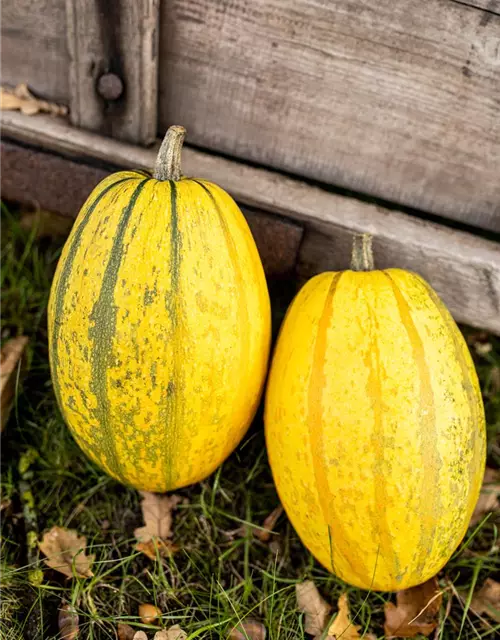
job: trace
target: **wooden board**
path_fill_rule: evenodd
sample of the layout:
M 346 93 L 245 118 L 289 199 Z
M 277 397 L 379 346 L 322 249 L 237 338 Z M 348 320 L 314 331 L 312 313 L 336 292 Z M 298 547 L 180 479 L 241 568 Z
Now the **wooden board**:
M 70 116 L 73 124 L 117 138 L 141 144 L 150 144 L 155 140 L 157 124 L 158 45 L 159 30 L 158 25 L 159 0 L 122 0 L 111 2 L 104 0 L 66 0 L 68 45 L 70 56 L 69 74 L 70 82 Z M 108 81 L 108 93 L 99 89 L 99 82 L 105 74 Z M 109 87 L 109 82 L 114 82 L 115 87 Z
M 307 277 L 323 269 L 344 268 L 348 265 L 346 243 L 353 232 L 370 232 L 374 238 L 377 262 L 382 266 L 401 266 L 423 274 L 442 296 L 457 320 L 475 326 L 483 327 L 500 334 L 500 244 L 470 234 L 427 222 L 405 214 L 347 197 L 278 173 L 250 166 L 186 147 L 183 153 L 183 173 L 208 179 L 224 187 L 241 205 L 286 217 L 303 225 L 306 231 L 300 251 L 299 271 L 302 277 Z M 140 148 L 72 128 L 63 120 L 42 116 L 29 117 L 15 112 L 4 114 L 3 130 L 4 136 L 66 154 L 79 162 L 94 160 L 124 167 L 152 168 L 158 145 L 151 149 Z M 2 181 L 8 179 L 8 167 L 3 164 Z
M 484 11 L 471 5 L 498 6 L 493 4 L 442 0 L 328 0 L 232 0 L 179 0 L 161 5 L 160 131 L 174 123 L 186 125 L 191 143 L 254 162 L 499 232 L 500 228 L 500 11 Z
M 500 14 L 500 0 L 448 0 L 448 1 L 473 7 L 488 11 L 489 12 Z
M 24 82 L 39 96 L 68 105 L 69 97 L 68 72 L 69 66 L 69 58 L 67 49 L 66 34 L 65 0 L 3 0 L 2 5 L 1 34 L 2 38 L 2 83 L 14 85 Z

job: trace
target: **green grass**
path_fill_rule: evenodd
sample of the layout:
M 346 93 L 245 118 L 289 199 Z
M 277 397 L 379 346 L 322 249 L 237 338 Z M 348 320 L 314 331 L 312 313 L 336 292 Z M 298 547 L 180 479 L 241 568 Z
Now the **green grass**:
M 62 246 L 56 242 L 36 239 L 36 229 L 26 233 L 19 226 L 16 215 L 2 208 L 2 341 L 22 333 L 30 336 L 27 370 L 8 424 L 2 436 L 2 500 L 11 500 L 11 506 L 2 512 L 2 566 L 1 639 L 12 640 L 28 637 L 49 640 L 58 637 L 57 622 L 58 608 L 64 601 L 74 604 L 80 616 L 81 638 L 114 640 L 117 622 L 123 621 L 139 629 L 138 606 L 144 602 L 154 603 L 162 610 L 164 624 L 179 624 L 194 638 L 226 638 L 229 629 L 239 621 L 251 616 L 264 622 L 271 640 L 294 640 L 304 638 L 303 621 L 295 606 L 295 583 L 311 577 L 332 605 L 346 588 L 357 624 L 383 638 L 383 604 L 394 596 L 367 592 L 349 587 L 320 567 L 305 549 L 284 516 L 279 520 L 273 545 L 261 543 L 249 530 L 242 536 L 233 532 L 244 523 L 260 524 L 278 502 L 266 457 L 260 416 L 239 448 L 214 476 L 179 493 L 190 500 L 175 513 L 175 541 L 183 548 L 173 558 L 157 563 L 134 551 L 133 529 L 142 524 L 138 493 L 113 482 L 82 455 L 64 424 L 55 403 L 50 380 L 47 352 L 46 307 L 51 279 Z M 497 529 L 500 519 L 496 513 L 476 531 L 470 531 L 465 543 L 439 575 L 444 594 L 442 615 L 451 596 L 451 607 L 437 637 L 443 640 L 461 639 L 493 638 L 499 627 L 485 625 L 473 613 L 463 610 L 469 594 L 488 577 L 500 579 Z M 37 560 L 28 567 L 26 540 L 19 491 L 19 459 L 31 448 L 37 454 L 30 468 L 30 480 L 40 532 L 56 524 L 74 529 L 87 537 L 91 552 L 96 554 L 93 579 L 66 579 Z M 486 405 L 489 438 L 488 461 L 491 466 L 500 467 L 500 395 L 495 385 L 496 367 L 500 367 L 500 339 L 490 336 L 482 338 L 493 346 L 489 353 L 475 354 Z M 44 570 L 44 580 L 38 587 L 30 583 L 30 571 L 38 566 Z M 277 306 L 275 317 L 282 318 L 284 300 Z M 465 594 L 461 602 L 453 592 Z

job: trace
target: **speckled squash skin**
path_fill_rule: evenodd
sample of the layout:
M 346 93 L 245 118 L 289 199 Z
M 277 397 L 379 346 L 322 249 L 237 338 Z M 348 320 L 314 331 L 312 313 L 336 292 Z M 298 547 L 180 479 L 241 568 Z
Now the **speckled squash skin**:
M 197 482 L 212 473 L 240 442 L 256 411 L 266 374 L 270 341 L 270 304 L 263 268 L 249 227 L 233 199 L 217 186 L 206 181 L 185 178 L 160 181 L 142 172 L 126 171 L 113 174 L 99 184 L 84 204 L 61 256 L 52 287 L 48 312 L 50 359 L 53 384 L 62 413 L 81 449 L 115 479 L 145 491 L 164 492 Z
M 325 567 L 353 585 L 372 590 L 400 590 L 424 582 L 443 567 L 464 536 L 479 493 L 485 462 L 485 418 L 477 377 L 468 348 L 453 319 L 432 288 L 419 276 L 397 268 L 382 271 L 322 273 L 308 282 L 294 300 L 283 323 L 271 367 L 265 406 L 266 441 L 274 479 L 284 508 L 304 544 Z

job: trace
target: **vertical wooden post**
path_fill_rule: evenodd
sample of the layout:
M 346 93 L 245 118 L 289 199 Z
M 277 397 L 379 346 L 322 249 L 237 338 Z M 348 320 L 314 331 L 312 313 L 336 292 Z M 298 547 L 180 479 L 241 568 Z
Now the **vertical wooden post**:
M 145 145 L 152 143 L 156 137 L 157 127 L 159 0 L 66 0 L 68 45 L 70 60 L 69 82 L 70 90 L 70 117 L 72 124 L 115 138 Z

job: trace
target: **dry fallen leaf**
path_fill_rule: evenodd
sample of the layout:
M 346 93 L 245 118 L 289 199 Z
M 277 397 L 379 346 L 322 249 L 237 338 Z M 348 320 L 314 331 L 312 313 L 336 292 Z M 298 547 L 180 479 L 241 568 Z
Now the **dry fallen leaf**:
M 1 427 L 2 432 L 7 421 L 13 398 L 15 393 L 18 370 L 18 365 L 21 360 L 28 341 L 27 336 L 19 336 L 8 341 L 2 346 L 0 356 L 0 383 Z
M 479 523 L 485 515 L 493 511 L 500 510 L 500 472 L 488 467 L 485 470 L 481 492 L 479 497 L 473 514 L 470 523 L 471 526 Z
M 180 625 L 174 625 L 167 630 L 163 630 L 156 632 L 153 640 L 187 640 L 187 633 L 181 629 Z
M 58 626 L 60 633 L 60 638 L 63 640 L 76 640 L 79 633 L 79 618 L 73 606 L 69 604 L 63 604 L 59 611 L 58 620 Z
M 161 615 L 161 611 L 157 607 L 153 605 L 148 603 L 143 604 L 139 605 L 139 616 L 141 620 L 144 624 L 151 624 L 155 622 Z
M 254 529 L 254 535 L 263 542 L 266 542 L 270 540 L 272 534 L 271 533 L 276 525 L 279 518 L 283 512 L 283 508 L 280 504 L 267 516 L 263 523 L 263 529 Z
M 40 112 L 44 112 L 56 115 L 66 115 L 69 109 L 65 106 L 61 106 L 51 102 L 38 99 L 30 92 L 26 84 L 18 84 L 14 90 L 3 87 L 0 88 L 0 110 L 19 110 L 26 115 L 33 115 Z
M 123 623 L 119 623 L 117 627 L 117 632 L 118 640 L 133 640 L 135 633 L 134 629 L 128 625 Z
M 41 209 L 36 211 L 26 211 L 21 214 L 19 223 L 21 228 L 26 231 L 30 231 L 36 228 L 36 238 L 40 239 L 49 237 L 53 238 L 60 237 L 66 237 L 73 226 L 74 220 L 68 216 L 58 214 L 45 210 Z
M 305 621 L 304 628 L 307 634 L 317 635 L 322 633 L 327 623 L 331 607 L 320 595 L 313 581 L 309 580 L 296 585 L 296 590 L 297 606 L 300 611 L 305 614 Z
M 148 640 L 146 633 L 143 631 L 142 630 L 135 632 L 135 633 L 132 640 Z
M 348 594 L 344 593 L 338 598 L 338 605 L 339 611 L 333 622 L 330 626 L 328 632 L 328 638 L 334 640 L 341 637 L 344 640 L 356 640 L 361 637 L 358 632 L 360 626 L 353 624 L 351 620 L 347 595 Z
M 238 624 L 231 630 L 228 636 L 228 640 L 266 640 L 266 630 L 263 624 L 253 619 L 247 619 L 246 621 Z
M 385 633 L 387 638 L 411 638 L 421 634 L 427 636 L 435 629 L 438 623 L 438 615 L 442 600 L 442 594 L 439 589 L 437 578 L 435 577 L 421 585 L 405 590 L 396 593 L 397 606 L 392 603 L 385 603 Z
M 84 552 L 86 545 L 86 538 L 78 535 L 76 531 L 54 526 L 51 530 L 45 533 L 39 546 L 42 552 L 46 555 L 45 562 L 48 566 L 56 570 L 69 577 L 75 576 L 82 578 L 92 577 L 93 574 L 90 568 L 95 556 L 93 555 L 86 556 Z
M 158 548 L 158 553 L 162 556 L 168 556 L 178 550 L 178 547 L 168 540 L 173 534 L 172 527 L 173 519 L 172 512 L 183 499 L 176 495 L 169 496 L 146 492 L 141 492 L 142 497 L 141 506 L 144 522 L 144 526 L 136 529 L 134 533 L 138 541 L 136 548 L 144 553 L 153 560 L 157 558 L 155 543 Z
M 488 578 L 481 589 L 473 597 L 470 607 L 473 612 L 479 615 L 486 614 L 500 624 L 500 583 Z
M 161 557 L 169 557 L 179 550 L 180 547 L 169 540 L 162 540 L 158 538 L 153 538 L 146 542 L 138 542 L 136 545 L 136 550 L 142 552 L 148 557 L 153 560 L 157 559 L 158 555 Z

